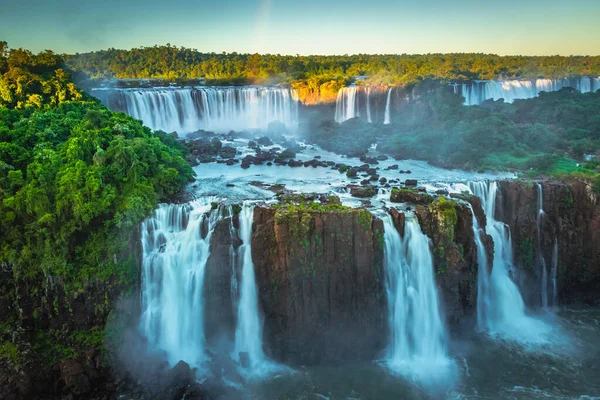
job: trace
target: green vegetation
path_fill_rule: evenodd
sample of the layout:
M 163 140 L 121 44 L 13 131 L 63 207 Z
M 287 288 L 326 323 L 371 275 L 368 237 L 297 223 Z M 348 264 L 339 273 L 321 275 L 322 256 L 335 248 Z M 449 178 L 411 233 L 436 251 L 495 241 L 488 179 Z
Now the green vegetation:
M 458 215 L 456 209 L 457 205 L 458 205 L 456 201 L 448 199 L 444 197 L 437 197 L 429 206 L 429 210 L 433 213 L 437 213 L 439 223 L 440 233 L 446 236 L 449 242 L 454 242 L 455 227 L 458 221 Z M 444 251 L 443 246 L 441 249 L 441 256 L 443 259 Z
M 116 275 L 125 280 L 131 280 L 133 259 L 123 254 L 132 232 L 136 230 L 139 223 L 153 211 L 159 201 L 166 200 L 178 193 L 192 177 L 193 172 L 182 156 L 181 148 L 176 146 L 173 138 L 161 132 L 154 133 L 137 121 L 121 113 L 115 113 L 82 95 L 61 67 L 62 60 L 48 51 L 35 56 L 23 50 L 12 50 L 0 56 L 0 234 L 0 264 L 11 265 L 17 278 L 60 276 L 79 287 L 91 277 L 106 279 Z
M 181 80 L 205 77 L 208 83 L 242 84 L 247 83 L 299 83 L 298 90 L 313 91 L 317 89 L 337 92 L 339 86 L 345 84 L 345 79 L 352 76 L 366 76 L 366 83 L 384 86 L 413 84 L 426 79 L 459 80 L 530 77 L 562 78 L 577 75 L 600 76 L 600 57 L 572 57 L 554 56 L 540 57 L 518 56 L 499 56 L 491 54 L 469 53 L 412 55 L 369 55 L 365 54 L 349 55 L 311 56 L 269 55 L 228 53 L 201 53 L 196 50 L 168 45 L 162 46 L 145 47 L 128 50 L 111 49 L 89 53 L 66 56 L 68 64 L 72 69 L 92 78 L 152 78 L 172 80 Z
M 542 93 L 536 98 L 516 101 L 512 104 L 489 102 L 481 106 L 464 107 L 460 98 L 447 91 L 433 91 L 423 95 L 418 101 L 407 103 L 394 117 L 393 125 L 382 139 L 378 149 L 402 159 L 407 158 L 423 159 L 439 166 L 481 170 L 488 169 L 504 170 L 509 169 L 525 171 L 530 178 L 543 174 L 557 177 L 571 175 L 593 180 L 594 186 L 600 193 L 600 162 L 597 158 L 590 162 L 583 161 L 585 154 L 598 154 L 600 150 L 600 92 L 582 94 L 573 89 L 566 88 L 558 92 Z

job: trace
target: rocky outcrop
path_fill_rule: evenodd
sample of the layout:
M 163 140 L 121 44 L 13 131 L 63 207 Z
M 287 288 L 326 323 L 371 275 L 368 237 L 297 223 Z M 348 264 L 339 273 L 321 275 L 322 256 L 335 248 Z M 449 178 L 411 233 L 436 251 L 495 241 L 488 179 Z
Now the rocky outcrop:
M 274 359 L 291 364 L 335 363 L 376 358 L 385 346 L 388 335 L 383 260 L 383 224 L 366 210 L 345 208 L 338 205 L 330 209 L 326 207 L 311 209 L 301 205 L 284 205 L 278 208 L 256 206 L 254 213 L 254 231 L 252 237 L 252 252 L 259 290 L 260 305 L 265 315 L 263 339 L 267 353 Z
M 551 285 L 553 263 L 556 263 L 558 298 L 560 302 L 585 302 L 591 304 L 600 304 L 600 206 L 597 196 L 588 183 L 577 180 L 567 181 L 541 181 L 544 213 L 540 220 L 540 233 L 538 241 L 537 219 L 538 215 L 538 188 L 536 182 L 520 181 L 499 181 L 499 194 L 496 218 L 508 224 L 511 228 L 512 239 L 515 252 L 515 264 L 519 271 L 518 280 L 522 293 L 525 293 L 528 304 L 541 304 L 541 256 L 543 256 L 550 286 Z M 556 244 L 558 258 L 554 258 L 554 248 Z M 552 289 L 547 288 L 551 296 Z

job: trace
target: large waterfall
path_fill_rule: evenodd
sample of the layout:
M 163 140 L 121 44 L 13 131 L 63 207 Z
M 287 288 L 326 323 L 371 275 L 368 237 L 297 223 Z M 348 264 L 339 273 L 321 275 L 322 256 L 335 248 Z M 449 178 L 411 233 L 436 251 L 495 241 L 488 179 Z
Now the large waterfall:
M 594 92 L 600 89 L 600 78 L 581 77 L 570 79 L 547 79 L 525 80 L 475 81 L 471 83 L 459 84 L 454 85 L 454 92 L 458 95 L 462 95 L 465 99 L 465 105 L 479 105 L 484 101 L 490 99 L 496 100 L 503 99 L 507 102 L 512 102 L 516 99 L 526 99 L 536 97 L 541 91 L 548 92 L 557 91 L 565 87 L 571 87 L 583 93 Z
M 93 89 L 92 94 L 100 99 L 110 109 L 124 112 L 137 119 L 142 120 L 144 124 L 152 129 L 184 134 L 202 129 L 219 132 L 227 132 L 231 130 L 266 129 L 270 122 L 277 121 L 284 123 L 290 130 L 298 125 L 298 99 L 290 89 L 274 87 L 197 87 L 193 88 L 112 89 Z
M 401 238 L 393 223 L 391 216 L 387 215 L 383 217 L 384 223 L 384 265 L 386 272 L 386 281 L 391 337 L 387 358 L 388 365 L 393 370 L 422 382 L 426 381 L 439 380 L 449 369 L 452 363 L 447 356 L 446 343 L 446 332 L 442 319 L 434 276 L 432 255 L 429 246 L 429 239 L 423 234 L 415 217 L 406 219 L 404 238 Z
M 514 274 L 513 255 L 510 228 L 505 224 L 495 219 L 496 209 L 497 186 L 496 182 L 476 182 L 469 185 L 475 195 L 481 199 L 483 208 L 486 215 L 487 233 L 492 237 L 494 244 L 493 264 L 490 273 L 485 250 L 479 235 L 480 229 L 474 216 L 474 232 L 476 240 L 479 270 L 478 281 L 478 327 L 492 335 L 523 342 L 543 342 L 546 338 L 549 328 L 545 323 L 526 314 L 525 305 L 518 287 L 512 279 Z
M 165 352 L 172 366 L 181 359 L 194 367 L 199 367 L 206 357 L 205 350 L 205 339 L 203 330 L 204 310 L 203 289 L 206 264 L 209 256 L 209 247 L 213 228 L 219 217 L 218 211 L 207 214 L 211 208 L 210 201 L 200 200 L 187 205 L 162 205 L 153 216 L 142 224 L 141 233 L 143 257 L 142 266 L 142 304 L 141 331 L 148 339 L 150 345 Z M 207 235 L 202 237 L 203 224 L 208 224 Z
M 339 89 L 336 101 L 335 121 L 340 123 L 352 118 L 366 118 L 367 123 L 378 123 L 389 124 L 391 120 L 392 87 L 385 91 L 381 91 L 374 87 L 362 86 L 350 86 Z

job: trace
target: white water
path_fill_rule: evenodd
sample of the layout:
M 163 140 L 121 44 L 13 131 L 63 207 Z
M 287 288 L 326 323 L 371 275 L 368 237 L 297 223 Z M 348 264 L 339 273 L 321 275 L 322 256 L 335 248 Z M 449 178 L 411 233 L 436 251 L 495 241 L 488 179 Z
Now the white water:
M 557 278 L 558 260 L 558 243 L 556 238 L 555 243 L 553 249 L 553 255 L 551 272 L 552 290 L 552 306 L 557 308 L 558 304 Z
M 401 238 L 393 223 L 391 216 L 386 214 L 383 218 L 384 226 L 384 262 L 391 334 L 391 338 L 386 361 L 391 370 L 423 383 L 429 383 L 447 378 L 453 363 L 447 356 L 446 341 L 446 332 L 441 316 L 436 284 L 434 278 L 433 261 L 427 236 L 422 233 L 418 222 L 415 217 L 407 218 L 404 238 Z
M 541 303 L 544 308 L 548 307 L 548 280 L 547 267 L 543 252 L 542 229 L 542 221 L 544 217 L 543 204 L 543 190 L 541 184 L 537 182 L 538 202 L 538 212 L 536 220 L 538 253 L 539 266 L 541 277 Z
M 373 122 L 371 112 L 371 106 L 370 102 L 371 92 L 371 88 L 369 87 L 367 88 L 366 99 L 366 103 L 367 121 L 368 123 L 372 123 Z
M 484 101 L 490 99 L 497 100 L 502 98 L 506 102 L 512 102 L 516 99 L 526 99 L 536 97 L 541 91 L 548 92 L 557 91 L 565 87 L 571 87 L 583 93 L 594 92 L 600 88 L 600 78 L 581 77 L 574 79 L 548 79 L 526 80 L 482 81 L 482 80 L 467 84 L 454 85 L 454 92 L 465 97 L 465 105 L 479 105 Z
M 486 216 L 486 231 L 492 237 L 494 244 L 494 253 L 491 274 L 487 273 L 488 265 L 483 246 L 478 234 L 479 229 L 475 220 L 474 226 L 478 255 L 479 272 L 478 281 L 478 325 L 479 329 L 495 336 L 524 343 L 539 344 L 547 342 L 550 326 L 542 321 L 527 315 L 524 302 L 517 286 L 512 279 L 514 272 L 512 245 L 509 226 L 495 219 L 497 190 L 496 182 L 476 182 L 470 184 L 470 188 L 474 194 L 481 199 Z
M 384 120 L 383 124 L 390 124 L 391 120 L 390 113 L 391 101 L 391 97 L 392 89 L 391 87 L 388 91 L 386 100 L 385 113 Z
M 203 329 L 204 315 L 203 289 L 205 269 L 209 254 L 210 240 L 214 226 L 220 217 L 218 211 L 213 211 L 208 218 L 206 214 L 211 208 L 210 199 L 204 199 L 185 205 L 170 204 L 160 206 L 152 217 L 142 223 L 141 234 L 143 255 L 142 268 L 142 312 L 140 329 L 147 338 L 150 345 L 165 352 L 170 365 L 174 365 L 181 360 L 186 361 L 190 366 L 198 368 L 205 359 L 205 341 Z M 205 238 L 201 238 L 201 228 L 204 223 L 208 223 L 208 233 Z
M 92 94 L 97 97 L 108 107 L 116 111 L 122 111 L 139 120 L 152 129 L 183 134 L 193 132 L 201 129 L 218 132 L 227 132 L 231 130 L 266 129 L 270 122 L 277 121 L 284 123 L 288 129 L 295 129 L 298 123 L 298 99 L 293 90 L 274 87 L 200 87 L 196 88 L 112 89 L 93 89 Z
M 237 326 L 235 334 L 235 341 L 233 358 L 240 361 L 240 353 L 247 353 L 249 364 L 245 371 L 246 376 L 250 378 L 261 378 L 280 369 L 274 363 L 266 358 L 262 346 L 262 321 L 260 314 L 254 267 L 251 252 L 251 242 L 254 207 L 250 202 L 244 202 L 239 218 L 240 223 L 239 234 L 242 244 L 238 250 L 239 260 L 242 264 L 242 270 L 237 319 Z
M 340 123 L 349 119 L 359 117 L 359 98 L 358 93 L 361 87 L 353 86 L 345 87 L 339 90 L 336 101 L 336 106 L 335 121 Z

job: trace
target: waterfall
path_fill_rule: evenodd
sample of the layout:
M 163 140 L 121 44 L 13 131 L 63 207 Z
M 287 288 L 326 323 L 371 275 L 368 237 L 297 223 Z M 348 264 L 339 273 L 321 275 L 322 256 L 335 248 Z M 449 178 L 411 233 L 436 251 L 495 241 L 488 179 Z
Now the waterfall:
M 390 124 L 391 120 L 390 116 L 391 96 L 392 88 L 389 88 L 387 95 L 385 110 L 384 122 L 382 123 L 386 124 Z
M 543 191 L 541 183 L 537 183 L 538 203 L 538 211 L 536 220 L 537 236 L 537 241 L 539 257 L 539 265 L 541 276 L 541 301 L 544 308 L 548 307 L 548 283 L 547 268 L 545 259 L 543 254 L 542 227 L 542 221 L 544 216 L 543 205 Z
M 371 107 L 370 103 L 371 93 L 371 88 L 369 87 L 367 88 L 366 99 L 366 105 L 367 121 L 368 123 L 372 123 Z
M 583 93 L 592 92 L 600 89 L 600 78 L 592 78 L 584 76 L 583 77 L 571 79 L 547 79 L 525 80 L 495 80 L 490 81 L 482 80 L 478 80 L 468 84 L 454 84 L 453 89 L 455 94 L 465 96 L 465 105 L 479 105 L 484 101 L 490 99 L 497 100 L 502 99 L 506 102 L 510 103 L 517 99 L 527 99 L 537 97 L 541 91 L 548 92 L 558 91 L 564 87 L 571 87 Z
M 358 93 L 360 88 L 356 86 L 352 86 L 348 87 L 345 87 L 339 90 L 336 101 L 336 108 L 335 121 L 339 123 L 347 120 L 352 118 L 359 117 L 359 98 Z
M 100 99 L 103 104 L 115 111 L 122 111 L 139 120 L 152 129 L 185 134 L 201 129 L 220 132 L 227 132 L 231 130 L 266 129 L 271 121 L 280 121 L 293 130 L 298 124 L 298 100 L 296 92 L 285 88 L 269 87 L 199 87 L 195 88 L 111 89 L 93 89 L 92 94 Z
M 558 306 L 557 278 L 558 258 L 558 243 L 556 238 L 553 249 L 552 267 L 551 269 L 552 291 L 552 306 L 554 307 Z
M 184 205 L 162 205 L 155 211 L 155 215 L 141 224 L 142 260 L 142 287 L 141 291 L 142 309 L 140 330 L 147 337 L 150 345 L 165 352 L 171 366 L 182 360 L 197 368 L 205 359 L 205 341 L 203 329 L 204 315 L 203 287 L 205 269 L 209 254 L 210 241 L 213 229 L 220 216 L 217 210 L 207 214 L 211 209 L 209 198 Z M 202 237 L 203 224 L 209 225 L 206 236 Z
M 522 342 L 539 343 L 544 341 L 550 329 L 544 322 L 528 316 L 525 309 L 525 305 L 519 290 L 512 278 L 514 271 L 512 246 L 510 228 L 505 224 L 495 219 L 496 209 L 497 186 L 496 182 L 476 182 L 469 185 L 473 194 L 480 198 L 486 215 L 487 233 L 492 237 L 494 244 L 494 254 L 492 268 L 490 273 L 482 242 L 479 238 L 479 229 L 474 221 L 474 230 L 478 252 L 479 273 L 478 278 L 478 328 L 492 335 Z
M 390 215 L 384 215 L 383 219 L 384 225 L 384 258 L 391 338 L 387 356 L 388 366 L 394 371 L 404 374 L 421 381 L 439 378 L 440 374 L 432 373 L 433 368 L 449 368 L 452 363 L 447 356 L 446 343 L 446 333 L 441 316 L 436 285 L 434 280 L 433 261 L 427 236 L 423 234 L 415 217 L 407 218 L 404 238 L 401 238 Z
M 265 357 L 262 346 L 262 322 L 259 309 L 257 287 L 251 252 L 251 240 L 254 210 L 254 206 L 250 202 L 245 202 L 239 215 L 239 235 L 242 243 L 238 250 L 238 259 L 242 266 L 242 270 L 239 303 L 238 302 L 237 326 L 235 334 L 235 341 L 233 358 L 238 360 L 249 377 L 261 377 L 273 372 L 280 368 Z M 248 366 L 244 364 L 242 353 L 247 355 Z

